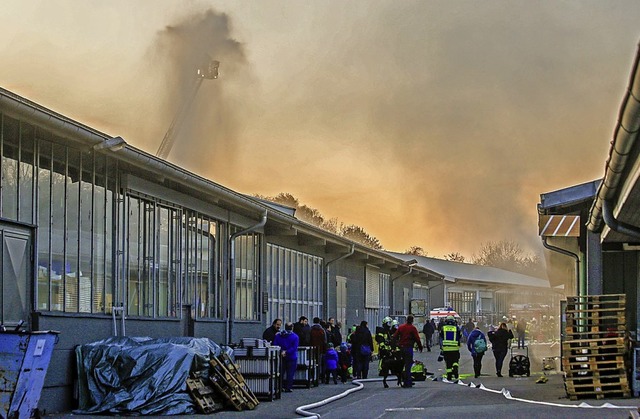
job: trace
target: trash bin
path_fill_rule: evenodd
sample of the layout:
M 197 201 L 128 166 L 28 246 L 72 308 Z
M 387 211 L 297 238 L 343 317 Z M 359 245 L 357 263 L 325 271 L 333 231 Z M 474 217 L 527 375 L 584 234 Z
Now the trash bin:
M 57 343 L 59 331 L 37 331 L 33 332 L 17 331 L 2 331 L 0 335 L 0 418 L 29 418 L 36 415 L 37 407 L 47 370 L 53 351 L 53 346 Z

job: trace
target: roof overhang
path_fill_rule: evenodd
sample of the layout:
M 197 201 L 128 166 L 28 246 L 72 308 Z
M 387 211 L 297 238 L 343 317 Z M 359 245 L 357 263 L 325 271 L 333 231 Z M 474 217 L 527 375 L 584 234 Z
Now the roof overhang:
M 592 231 L 600 233 L 602 242 L 636 242 L 640 242 L 640 186 L 638 181 L 640 176 L 640 143 L 638 139 L 638 133 L 640 129 L 640 73 L 639 69 L 640 53 L 640 48 L 635 58 L 627 91 L 623 100 L 606 164 L 603 182 L 598 189 L 597 196 L 591 208 L 587 228 Z

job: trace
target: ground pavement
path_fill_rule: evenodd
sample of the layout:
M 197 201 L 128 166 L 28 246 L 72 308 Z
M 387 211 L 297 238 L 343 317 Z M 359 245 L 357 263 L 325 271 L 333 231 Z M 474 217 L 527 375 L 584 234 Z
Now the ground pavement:
M 262 402 L 252 411 L 225 411 L 214 413 L 214 418 L 294 418 L 317 413 L 324 419 L 339 418 L 395 418 L 438 417 L 462 417 L 470 415 L 475 418 L 515 417 L 538 418 L 628 418 L 630 410 L 637 410 L 639 398 L 571 401 L 567 398 L 561 374 L 554 370 L 545 372 L 547 383 L 535 383 L 542 375 L 542 358 L 559 355 L 558 345 L 535 344 L 530 347 L 531 377 L 508 377 L 509 354 L 505 360 L 502 377 L 496 377 L 493 354 L 489 350 L 484 358 L 481 378 L 474 378 L 472 358 L 464 346 L 461 350 L 461 383 L 452 383 L 442 379 L 445 363 L 437 361 L 439 351 L 416 353 L 415 358 L 423 362 L 436 379 L 417 382 L 413 388 L 407 389 L 395 386 L 395 378 L 389 377 L 390 389 L 384 389 L 381 381 L 370 381 L 359 384 L 323 384 L 309 389 L 296 387 L 292 393 L 283 393 L 281 399 L 270 402 Z M 370 369 L 370 378 L 377 379 L 377 362 L 372 362 Z M 85 417 L 81 415 L 62 414 L 46 417 Z M 303 414 L 296 413 L 297 409 L 314 403 L 322 405 L 303 408 Z M 191 415 L 195 418 L 212 417 L 207 415 Z M 339 396 L 348 393 L 344 398 Z M 85 416 L 95 418 L 100 416 Z M 615 407 L 601 407 L 610 405 Z

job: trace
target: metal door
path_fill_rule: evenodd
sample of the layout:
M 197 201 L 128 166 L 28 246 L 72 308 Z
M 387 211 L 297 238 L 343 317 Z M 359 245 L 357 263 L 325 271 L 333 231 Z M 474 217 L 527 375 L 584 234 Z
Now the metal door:
M 32 282 L 32 238 L 31 229 L 10 224 L 0 223 L 0 241 L 2 249 L 0 256 L 0 263 L 2 267 L 2 276 L 0 276 L 0 324 L 7 326 L 15 326 L 21 321 L 25 321 L 25 326 L 29 325 L 30 302 Z

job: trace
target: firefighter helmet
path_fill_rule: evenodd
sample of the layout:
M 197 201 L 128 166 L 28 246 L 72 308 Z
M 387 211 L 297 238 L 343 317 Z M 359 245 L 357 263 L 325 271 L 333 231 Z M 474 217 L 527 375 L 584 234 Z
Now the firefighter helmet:
M 388 324 L 392 322 L 392 318 L 390 316 L 386 316 L 383 320 L 383 324 Z

